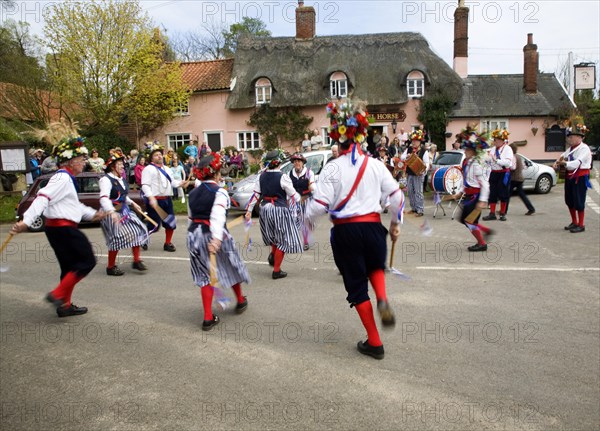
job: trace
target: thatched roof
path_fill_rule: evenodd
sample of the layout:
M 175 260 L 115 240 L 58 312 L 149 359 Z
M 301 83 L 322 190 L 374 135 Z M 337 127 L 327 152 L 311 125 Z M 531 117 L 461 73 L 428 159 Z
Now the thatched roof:
M 329 80 L 332 73 L 338 71 L 344 72 L 348 78 L 352 97 L 364 100 L 373 105 L 401 104 L 408 100 L 406 85 L 407 75 L 414 70 L 420 70 L 425 76 L 426 84 L 461 86 L 461 81 L 457 74 L 439 57 L 429 47 L 428 43 L 420 33 L 399 33 L 327 36 L 304 40 L 297 40 L 293 37 L 266 38 L 262 37 L 247 37 L 240 39 L 236 52 L 232 78 L 236 78 L 236 84 L 227 101 L 228 110 L 255 107 L 255 94 L 254 87 L 257 80 L 264 77 L 271 81 L 273 88 L 271 107 L 322 105 L 330 100 Z
M 555 115 L 566 106 L 573 107 L 566 91 L 553 73 L 539 73 L 537 78 L 538 90 L 537 94 L 526 94 L 524 88 L 524 79 L 522 74 L 492 75 L 478 75 L 468 76 L 464 81 L 462 96 L 450 116 L 454 118 L 471 117 L 511 117 Z

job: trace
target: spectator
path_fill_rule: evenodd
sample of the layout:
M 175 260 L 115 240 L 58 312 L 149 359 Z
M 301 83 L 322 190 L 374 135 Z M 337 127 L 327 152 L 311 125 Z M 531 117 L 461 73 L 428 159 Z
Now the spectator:
M 99 156 L 98 150 L 94 148 L 94 149 L 91 150 L 91 157 L 89 157 L 87 163 L 91 171 L 99 173 L 103 173 L 104 164 L 104 160 L 101 158 Z
M 58 168 L 57 166 L 55 157 L 51 155 L 47 155 L 44 159 L 41 168 L 41 173 L 44 174 L 55 172 Z
M 311 147 L 312 151 L 319 150 L 323 143 L 323 139 L 320 135 L 318 129 L 314 129 L 313 134 L 311 138 Z
M 311 150 L 311 146 L 312 144 L 311 139 L 310 139 L 308 134 L 304 134 L 304 140 L 303 140 L 301 145 L 302 149 L 302 152 L 307 152 Z
M 172 179 L 183 183 L 186 179 L 184 168 L 179 164 L 179 160 L 175 157 L 172 161 L 172 165 L 170 169 L 172 174 Z M 185 195 L 182 187 L 178 187 L 175 189 L 174 187 L 174 195 L 176 191 L 176 196 L 181 198 L 181 202 L 185 204 Z
M 230 165 L 232 168 L 232 173 L 235 173 L 236 177 L 237 177 L 242 168 L 243 163 L 242 158 L 238 151 L 233 151 L 233 155 L 230 159 Z
M 173 158 L 175 154 L 174 151 L 174 149 L 170 147 L 168 147 L 167 152 L 165 156 L 165 161 L 164 159 L 165 166 L 170 167 L 172 166 Z
M 189 157 L 190 156 L 194 158 L 194 161 L 198 156 L 198 152 L 197 141 L 192 141 L 190 142 L 189 142 L 187 147 L 184 150 L 184 154 L 188 156 Z
M 408 141 L 409 141 L 409 134 L 402 128 L 401 127 L 400 132 L 397 136 L 397 137 L 399 140 L 400 146 L 406 146 Z
M 142 155 L 141 154 L 138 158 L 137 163 L 134 169 L 135 184 L 140 188 L 141 188 L 141 180 L 142 172 L 146 164 L 146 158 Z

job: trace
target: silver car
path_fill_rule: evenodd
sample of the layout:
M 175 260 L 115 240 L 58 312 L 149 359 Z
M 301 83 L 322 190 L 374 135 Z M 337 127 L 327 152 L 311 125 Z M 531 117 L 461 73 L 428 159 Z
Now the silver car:
M 229 193 L 231 200 L 232 209 L 244 211 L 254 191 L 254 184 L 259 174 L 252 174 L 235 184 L 229 189 Z M 313 171 L 317 179 L 326 162 L 331 158 L 332 150 L 321 150 L 302 153 L 307 161 L 306 166 Z M 293 168 L 293 164 L 288 160 L 281 165 L 281 171 L 285 173 L 289 174 Z M 254 209 L 254 215 L 258 214 L 259 205 L 256 205 Z
M 523 160 L 523 175 L 524 179 L 523 190 L 533 190 L 538 193 L 545 194 L 550 192 L 551 188 L 557 184 L 557 176 L 555 171 L 549 166 L 531 161 L 531 160 L 519 153 L 517 155 Z M 442 151 L 434 161 L 430 174 L 430 178 L 438 168 L 448 166 L 461 166 L 465 156 L 462 151 L 454 150 L 452 151 Z

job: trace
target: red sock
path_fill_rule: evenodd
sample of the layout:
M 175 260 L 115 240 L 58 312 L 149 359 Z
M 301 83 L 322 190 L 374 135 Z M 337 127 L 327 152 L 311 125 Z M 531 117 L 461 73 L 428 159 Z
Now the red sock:
M 212 302 L 214 291 L 213 287 L 210 285 L 206 285 L 201 287 L 201 294 L 204 311 L 204 320 L 213 320 L 212 306 Z
M 378 301 L 387 301 L 385 278 L 385 274 L 383 269 L 378 269 L 373 271 L 369 275 L 369 279 L 373 288 L 375 292 L 376 297 Z
M 577 219 L 577 211 L 575 209 L 571 208 L 569 208 L 569 211 L 571 215 L 572 221 L 572 223 L 576 225 L 578 224 Z
M 500 209 L 501 214 L 506 214 L 507 204 L 507 202 L 501 202 L 501 211 Z
M 370 301 L 368 300 L 354 306 L 358 313 L 362 323 L 365 328 L 367 332 L 368 340 L 368 344 L 374 347 L 380 346 L 382 345 L 376 325 L 374 317 L 373 309 Z
M 166 236 L 165 241 L 166 244 L 170 244 L 172 242 L 172 238 L 174 233 L 174 230 L 165 228 L 165 232 Z
M 232 288 L 236 296 L 238 304 L 244 302 L 244 298 L 242 294 L 242 291 L 240 283 L 238 283 L 234 285 L 233 284 Z
M 578 211 L 578 217 L 579 221 L 578 225 L 583 227 L 584 225 L 584 210 L 580 211 Z
M 116 264 L 116 259 L 118 252 L 118 250 L 113 251 L 109 250 L 108 253 L 108 259 L 107 268 L 113 268 Z
M 491 203 L 490 206 L 490 214 L 495 214 L 496 207 L 496 203 Z
M 134 262 L 138 262 L 141 260 L 140 257 L 140 246 L 136 246 L 132 247 L 132 250 Z
M 274 272 L 278 272 L 282 269 L 280 268 L 284 257 L 284 252 L 276 248 L 274 255 Z
M 74 272 L 69 272 L 62 279 L 56 288 L 51 292 L 54 297 L 58 299 L 62 299 L 68 307 L 71 303 L 71 297 L 73 290 L 75 286 L 83 277 L 79 276 Z
M 479 224 L 477 224 L 477 227 L 486 234 L 489 234 L 491 230 L 491 229 L 483 225 Z
M 476 238 L 479 245 L 484 245 L 486 244 L 483 238 L 481 231 L 477 230 L 472 230 L 471 232 L 474 237 Z

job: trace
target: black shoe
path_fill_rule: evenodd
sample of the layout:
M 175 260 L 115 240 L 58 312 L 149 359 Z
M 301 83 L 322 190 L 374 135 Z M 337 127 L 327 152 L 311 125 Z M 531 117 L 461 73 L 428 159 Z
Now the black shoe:
M 273 271 L 272 274 L 272 278 L 275 279 L 279 279 L 287 277 L 287 272 L 281 271 L 277 272 Z
M 530 210 L 524 215 L 528 216 L 533 215 L 535 212 L 535 210 Z
M 415 215 L 415 217 L 420 217 L 424 216 L 424 213 L 420 212 L 417 212 Z
M 114 267 L 110 268 L 106 268 L 106 271 L 107 275 L 114 276 L 121 276 L 125 274 L 124 272 L 115 265 Z
M 309 246 L 308 244 L 304 244 L 303 249 L 305 251 L 309 250 Z
M 45 299 L 56 307 L 61 307 L 64 305 L 64 301 L 63 299 L 55 298 L 52 293 L 53 292 L 49 292 L 46 296 Z
M 63 306 L 57 308 L 57 314 L 59 318 L 77 315 L 81 315 L 87 313 L 88 310 L 87 307 L 77 307 L 76 305 L 72 304 L 71 305 L 67 307 Z
M 270 266 L 274 266 L 274 257 L 273 253 L 270 253 L 268 257 L 268 262 Z
M 384 350 L 383 345 L 375 347 L 368 344 L 368 340 L 364 341 L 366 342 L 359 341 L 357 346 L 358 351 L 362 354 L 370 356 L 376 359 L 380 360 L 384 358 Z
M 578 226 L 578 225 L 570 229 L 571 234 L 572 233 L 576 233 L 583 232 L 585 231 L 585 226 Z
M 147 268 L 143 261 L 138 261 L 140 262 L 133 262 L 132 264 L 132 268 L 137 270 L 140 271 L 146 271 L 147 269 Z
M 175 246 L 171 243 L 165 243 L 162 250 L 170 252 L 175 252 L 176 250 Z
M 570 223 L 569 225 L 564 227 L 564 230 L 571 230 L 573 228 L 578 226 L 578 225 L 574 223 Z
M 149 250 L 148 249 L 148 244 L 144 244 L 140 247 L 145 251 Z
M 497 220 L 497 218 L 495 214 L 494 213 L 490 213 L 488 216 L 482 217 L 482 220 L 488 221 L 491 220 Z
M 236 305 L 235 310 L 236 314 L 241 314 L 246 310 L 248 306 L 248 302 L 246 297 L 244 297 L 244 301 Z
M 500 214 L 499 220 L 502 221 L 506 221 L 507 219 L 505 215 L 506 214 Z
M 387 327 L 391 327 L 395 326 L 395 317 L 393 311 L 389 305 L 388 301 L 382 301 L 377 301 L 377 308 L 381 318 L 382 325 Z
M 487 250 L 487 244 L 482 244 L 484 245 L 478 244 L 474 244 L 476 245 L 470 246 L 469 245 L 468 250 L 472 252 L 488 251 Z
M 202 326 L 202 330 L 204 331 L 208 331 L 210 330 L 219 323 L 220 319 L 219 318 L 216 314 L 213 314 L 213 319 L 211 320 L 204 320 Z

